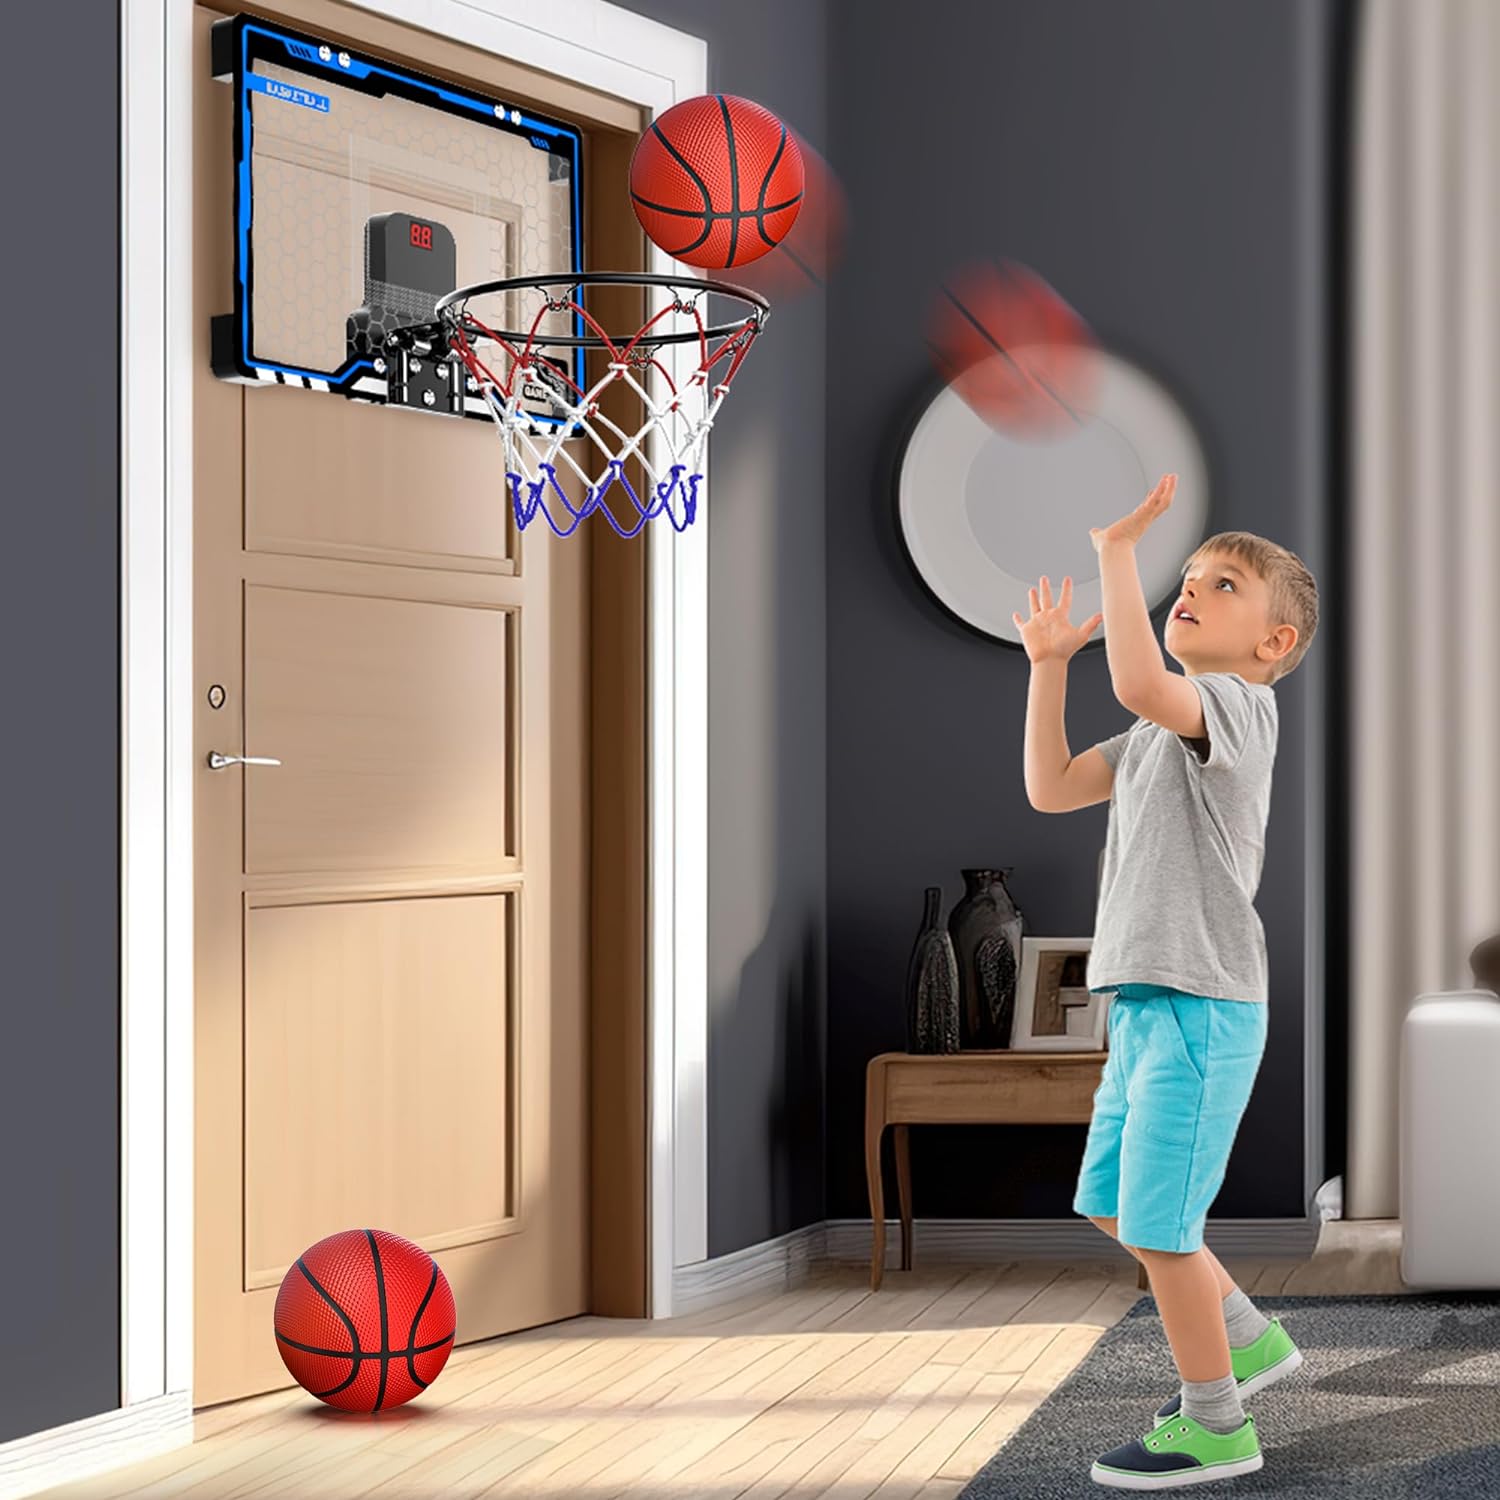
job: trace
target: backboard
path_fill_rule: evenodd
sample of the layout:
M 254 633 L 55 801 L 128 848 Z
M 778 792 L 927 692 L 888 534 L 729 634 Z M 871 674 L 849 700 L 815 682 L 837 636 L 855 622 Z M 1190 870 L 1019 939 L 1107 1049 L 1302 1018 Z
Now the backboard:
M 234 90 L 234 308 L 212 320 L 214 373 L 231 380 L 300 386 L 378 403 L 390 399 L 382 339 L 395 327 L 431 321 L 436 300 L 461 284 L 581 269 L 581 133 L 575 126 L 332 42 L 242 14 L 216 23 L 212 31 L 212 72 Z M 433 392 L 427 408 L 446 414 L 488 418 L 489 408 L 455 361 L 427 371 Z M 541 330 L 564 335 L 581 331 L 576 316 L 554 311 Z M 552 420 L 548 392 L 535 391 L 537 419 Z M 583 380 L 583 350 L 563 353 Z

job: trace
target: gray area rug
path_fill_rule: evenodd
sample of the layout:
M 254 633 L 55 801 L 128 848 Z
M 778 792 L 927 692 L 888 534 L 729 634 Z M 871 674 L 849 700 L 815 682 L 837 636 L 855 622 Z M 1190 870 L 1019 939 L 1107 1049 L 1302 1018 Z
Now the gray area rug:
M 1184 1487 L 1172 1493 L 1229 1493 L 1239 1497 L 1360 1497 L 1364 1500 L 1436 1500 L 1440 1497 L 1500 1500 L 1500 1293 L 1438 1292 L 1418 1295 L 1337 1297 L 1271 1296 L 1251 1298 L 1265 1316 L 1278 1315 L 1306 1358 L 1298 1372 L 1250 1398 L 1246 1410 L 1255 1417 L 1265 1463 L 1256 1473 Z M 1130 1493 L 1095 1484 L 1088 1474 L 1099 1454 L 1150 1429 L 1156 1408 L 1180 1386 L 1154 1300 L 1144 1294 L 968 1485 L 959 1500 L 1062 1500 Z

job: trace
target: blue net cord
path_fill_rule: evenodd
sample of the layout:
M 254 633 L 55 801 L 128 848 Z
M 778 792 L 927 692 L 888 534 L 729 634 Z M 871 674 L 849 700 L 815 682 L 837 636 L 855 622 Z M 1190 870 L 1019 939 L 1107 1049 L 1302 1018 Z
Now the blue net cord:
M 655 499 L 644 506 L 623 471 L 623 461 L 611 459 L 606 476 L 594 486 L 581 506 L 575 507 L 557 481 L 555 466 L 544 462 L 537 464 L 540 477 L 535 480 L 516 472 L 506 473 L 518 528 L 524 530 L 539 510 L 557 536 L 568 537 L 592 512 L 599 511 L 618 535 L 625 539 L 634 538 L 651 518 L 664 513 L 679 533 L 695 519 L 701 474 L 685 475 L 682 465 L 674 465 L 667 479 L 653 485 Z M 623 527 L 604 500 L 606 495 L 616 485 L 624 491 L 638 516 L 634 523 Z M 683 517 L 680 522 L 670 503 L 673 493 L 681 492 Z M 548 492 L 563 514 L 562 519 L 553 511 Z

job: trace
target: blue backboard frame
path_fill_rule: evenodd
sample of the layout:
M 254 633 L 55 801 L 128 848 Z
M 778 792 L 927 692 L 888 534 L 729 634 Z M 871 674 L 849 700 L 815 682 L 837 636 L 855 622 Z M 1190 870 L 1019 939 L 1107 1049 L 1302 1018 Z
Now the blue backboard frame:
M 387 383 L 370 358 L 348 357 L 332 368 L 314 370 L 257 353 L 253 315 L 255 274 L 252 94 L 275 95 L 301 107 L 326 109 L 329 101 L 318 85 L 331 83 L 376 97 L 391 95 L 517 136 L 568 160 L 572 198 L 572 266 L 555 268 L 560 272 L 582 270 L 582 132 L 573 125 L 343 45 L 241 14 L 215 23 L 211 31 L 212 75 L 234 88 L 233 312 L 212 319 L 212 365 L 219 377 L 255 384 L 293 385 L 375 402 L 387 400 Z M 258 60 L 306 78 L 305 88 L 291 87 L 253 71 Z M 464 414 L 488 420 L 491 415 L 482 399 L 469 398 Z M 577 384 L 584 384 L 583 350 L 569 351 Z M 582 318 L 574 318 L 576 332 L 584 332 Z M 554 420 L 537 411 L 540 421 Z

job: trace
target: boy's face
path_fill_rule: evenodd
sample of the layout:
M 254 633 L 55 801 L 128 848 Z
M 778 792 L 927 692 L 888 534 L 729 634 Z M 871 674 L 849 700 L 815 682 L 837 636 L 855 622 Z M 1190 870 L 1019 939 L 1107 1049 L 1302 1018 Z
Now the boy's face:
M 1229 556 L 1209 555 L 1188 569 L 1164 628 L 1164 648 L 1183 665 L 1189 676 L 1211 671 L 1232 671 L 1256 681 L 1270 664 L 1256 658 L 1256 645 L 1271 633 L 1267 620 L 1268 592 L 1263 578 Z M 1192 619 L 1179 617 L 1186 610 Z

